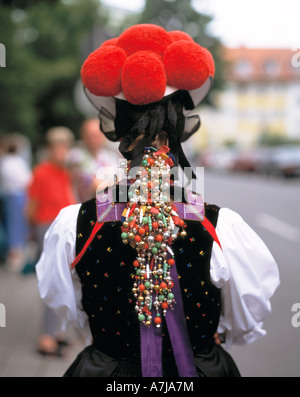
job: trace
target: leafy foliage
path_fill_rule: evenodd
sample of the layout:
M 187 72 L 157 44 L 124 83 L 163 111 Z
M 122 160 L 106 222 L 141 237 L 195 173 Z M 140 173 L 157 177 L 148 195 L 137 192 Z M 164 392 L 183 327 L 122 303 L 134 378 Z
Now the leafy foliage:
M 3 132 L 12 132 L 16 131 L 24 134 L 34 141 L 51 126 L 61 124 L 76 130 L 82 116 L 75 107 L 73 96 L 74 86 L 79 76 L 80 67 L 82 63 L 81 54 L 81 47 L 86 35 L 94 24 L 98 14 L 99 2 L 94 0 L 76 1 L 63 1 L 4 1 L 1 6 L 0 13 L 0 41 L 6 46 L 6 67 L 0 69 L 0 127 Z

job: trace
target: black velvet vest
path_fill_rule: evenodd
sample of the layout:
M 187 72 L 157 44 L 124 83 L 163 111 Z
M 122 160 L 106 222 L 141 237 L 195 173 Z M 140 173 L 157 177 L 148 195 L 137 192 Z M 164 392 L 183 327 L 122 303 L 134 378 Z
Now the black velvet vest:
M 134 272 L 132 264 L 136 257 L 136 251 L 129 245 L 124 245 L 121 240 L 121 221 L 106 222 L 92 242 L 81 260 L 75 267 L 82 284 L 82 305 L 88 316 L 91 331 L 95 346 L 104 353 L 119 360 L 123 360 L 140 365 L 140 326 L 135 309 L 135 299 L 132 292 Z M 217 329 L 220 313 L 220 291 L 210 282 L 210 262 L 213 239 L 198 221 L 187 220 L 187 238 L 178 237 L 172 245 L 179 279 L 186 320 L 191 346 L 195 354 L 208 351 L 214 342 L 213 336 Z M 94 199 L 82 204 L 77 223 L 77 230 L 76 253 L 80 252 L 89 236 L 97 218 L 96 211 L 96 203 Z M 163 321 L 162 328 L 164 361 L 173 361 L 173 355 L 165 321 Z M 205 215 L 215 227 L 216 226 L 219 207 L 205 204 Z

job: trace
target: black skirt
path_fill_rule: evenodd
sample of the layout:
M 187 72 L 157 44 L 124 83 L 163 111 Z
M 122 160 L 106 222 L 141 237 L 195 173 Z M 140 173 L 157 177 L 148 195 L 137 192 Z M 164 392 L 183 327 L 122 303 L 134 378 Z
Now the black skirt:
M 141 368 L 139 363 L 131 363 L 123 361 L 119 361 L 99 351 L 94 345 L 90 345 L 82 351 L 71 365 L 63 376 L 66 377 L 141 377 Z M 223 349 L 221 345 L 214 345 L 210 351 L 195 356 L 195 361 L 198 377 L 239 377 L 241 376 L 237 367 L 230 354 Z M 165 377 L 178 377 L 177 369 L 170 365 L 163 365 L 164 368 L 168 368 L 169 372 L 162 375 Z

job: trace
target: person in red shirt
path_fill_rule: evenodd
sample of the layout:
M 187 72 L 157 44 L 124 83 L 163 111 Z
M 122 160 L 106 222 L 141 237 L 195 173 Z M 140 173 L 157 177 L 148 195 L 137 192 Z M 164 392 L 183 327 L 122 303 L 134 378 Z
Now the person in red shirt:
M 51 129 L 47 134 L 48 152 L 48 159 L 35 167 L 32 180 L 28 190 L 29 200 L 29 219 L 33 225 L 41 225 L 48 227 L 58 214 L 63 207 L 76 203 L 76 199 L 72 188 L 70 175 L 65 165 L 67 156 L 73 140 L 73 135 L 68 129 L 59 127 Z
M 38 248 L 40 254 L 42 250 L 44 236 L 48 228 L 59 213 L 61 209 L 77 202 L 72 187 L 71 178 L 68 170 L 66 166 L 66 160 L 74 139 L 73 133 L 68 128 L 62 127 L 50 128 L 46 135 L 47 145 L 47 159 L 36 166 L 33 171 L 33 175 L 28 190 L 27 218 L 33 229 Z M 53 311 L 46 307 L 44 311 L 43 330 L 38 342 L 38 352 L 46 354 L 59 354 L 61 345 L 58 340 L 57 331 L 59 324 L 56 316 Z

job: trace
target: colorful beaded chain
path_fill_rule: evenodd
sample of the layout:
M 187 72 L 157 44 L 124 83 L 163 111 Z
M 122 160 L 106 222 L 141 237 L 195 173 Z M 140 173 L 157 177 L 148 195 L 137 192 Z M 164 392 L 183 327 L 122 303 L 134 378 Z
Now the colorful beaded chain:
M 174 204 L 170 200 L 170 170 L 173 164 L 173 159 L 166 154 L 170 151 L 166 145 L 160 149 L 146 148 L 141 167 L 137 173 L 137 177 L 130 186 L 128 194 L 130 199 L 122 215 L 123 224 L 121 237 L 124 244 L 130 244 L 136 248 L 138 254 L 133 263 L 135 270 L 135 281 L 132 291 L 136 300 L 135 308 L 139 321 L 148 326 L 152 323 L 152 310 L 154 306 L 156 314 L 154 320 L 155 325 L 159 328 L 162 320 L 161 316 L 166 314 L 167 308 L 172 308 L 175 301 L 172 291 L 173 283 L 170 273 L 170 267 L 175 264 L 173 251 L 170 246 L 180 233 L 182 237 L 186 236 L 185 225 L 184 221 L 178 217 L 177 210 Z

